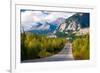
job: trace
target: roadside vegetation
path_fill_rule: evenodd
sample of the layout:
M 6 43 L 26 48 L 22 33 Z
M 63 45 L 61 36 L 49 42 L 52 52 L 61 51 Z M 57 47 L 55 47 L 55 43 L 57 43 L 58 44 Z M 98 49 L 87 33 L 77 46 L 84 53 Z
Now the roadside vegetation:
M 78 36 L 73 40 L 72 45 L 72 52 L 75 60 L 84 60 L 89 59 L 90 55 L 90 51 L 89 42 L 89 34 L 84 35 Z
M 66 41 L 66 39 L 64 38 L 48 38 L 44 35 L 38 35 L 31 33 L 27 33 L 23 32 L 25 33 L 21 33 L 21 61 L 25 60 L 36 59 L 45 57 L 53 55 L 61 51 L 65 45 Z

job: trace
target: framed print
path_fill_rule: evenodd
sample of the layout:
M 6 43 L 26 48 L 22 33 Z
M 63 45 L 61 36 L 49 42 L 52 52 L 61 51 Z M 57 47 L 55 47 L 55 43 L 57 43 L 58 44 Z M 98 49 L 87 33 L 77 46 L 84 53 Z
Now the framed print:
M 69 5 L 70 6 L 66 5 L 61 6 L 59 5 L 46 5 L 44 4 L 38 5 L 34 3 L 25 3 L 12 2 L 12 6 L 11 28 L 11 37 L 12 42 L 11 47 L 11 71 L 12 73 L 17 72 L 31 71 L 34 72 L 40 70 L 40 71 L 44 70 L 49 69 L 49 70 L 62 68 L 66 69 L 68 67 L 88 66 L 90 66 L 94 65 L 95 61 L 94 60 L 95 55 L 94 51 L 95 52 L 94 48 L 95 48 L 94 44 L 94 40 L 95 26 L 94 27 L 95 21 L 95 14 L 94 7 L 79 6 Z

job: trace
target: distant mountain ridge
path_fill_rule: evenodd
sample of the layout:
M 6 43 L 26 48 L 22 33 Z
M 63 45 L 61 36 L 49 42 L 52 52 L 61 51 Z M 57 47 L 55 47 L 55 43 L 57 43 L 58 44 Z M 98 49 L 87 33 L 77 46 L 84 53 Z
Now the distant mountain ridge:
M 56 33 L 61 32 L 65 33 L 70 30 L 72 31 L 76 31 L 80 29 L 81 28 L 88 28 L 90 23 L 88 22 L 90 22 L 89 19 L 90 16 L 89 13 L 77 13 L 75 14 L 70 17 L 65 19 L 65 18 L 60 17 L 55 20 L 51 22 L 44 21 L 35 23 L 38 24 L 35 28 L 34 26 L 31 28 L 32 29 L 27 32 L 31 32 L 37 34 L 41 34 Z M 41 29 L 38 28 L 42 27 L 41 28 Z
M 90 18 L 90 14 L 88 13 L 78 13 L 68 18 L 67 20 L 76 20 L 79 24 L 80 22 L 81 28 L 89 27 L 90 22 L 89 24 L 90 21 L 89 16 Z
M 65 22 L 65 19 L 63 18 L 59 18 L 51 22 L 45 22 L 47 21 L 42 22 L 38 22 L 35 24 L 39 24 L 38 25 L 34 27 L 34 26 L 27 32 L 31 32 L 37 34 L 44 34 L 53 33 L 60 24 Z M 45 27 L 48 26 L 49 26 L 49 28 L 44 30 L 45 29 L 37 29 L 43 26 Z
M 57 30 L 55 31 L 63 32 L 72 31 L 76 31 L 80 29 L 81 28 L 88 28 L 90 23 L 89 22 L 89 13 L 77 13 L 75 14 L 67 19 L 66 18 L 65 23 L 61 24 Z

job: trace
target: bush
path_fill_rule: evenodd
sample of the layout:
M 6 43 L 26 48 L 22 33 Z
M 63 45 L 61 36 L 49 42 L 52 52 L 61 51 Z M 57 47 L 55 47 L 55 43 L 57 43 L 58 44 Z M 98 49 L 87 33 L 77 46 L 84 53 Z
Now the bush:
M 60 49 L 61 51 L 64 46 L 66 41 L 65 38 L 48 38 L 44 35 L 37 35 L 30 33 L 22 33 L 21 36 L 21 60 L 25 60 L 34 59 L 45 57 L 50 56 L 59 52 L 60 52 Z
M 39 55 L 42 59 L 44 57 L 51 56 L 51 53 L 46 51 L 46 49 L 41 50 L 39 53 Z
M 87 34 L 88 35 L 84 35 L 77 38 L 73 41 L 72 46 L 72 51 L 73 55 L 76 60 L 82 60 L 89 59 L 89 50 L 90 52 L 89 47 L 89 35 Z

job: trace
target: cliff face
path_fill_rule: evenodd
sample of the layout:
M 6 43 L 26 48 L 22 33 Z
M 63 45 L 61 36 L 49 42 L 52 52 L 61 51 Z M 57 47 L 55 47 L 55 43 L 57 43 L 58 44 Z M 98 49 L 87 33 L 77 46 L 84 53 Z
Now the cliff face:
M 59 27 L 57 30 L 59 32 L 63 32 L 64 33 L 69 31 L 73 31 L 74 32 L 84 28 L 89 28 L 89 23 L 90 25 L 89 20 L 89 13 L 77 13 L 67 19 L 65 21 L 62 25 L 61 23 Z

